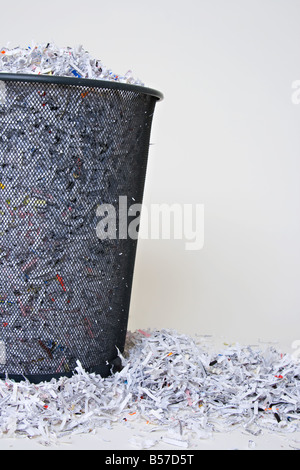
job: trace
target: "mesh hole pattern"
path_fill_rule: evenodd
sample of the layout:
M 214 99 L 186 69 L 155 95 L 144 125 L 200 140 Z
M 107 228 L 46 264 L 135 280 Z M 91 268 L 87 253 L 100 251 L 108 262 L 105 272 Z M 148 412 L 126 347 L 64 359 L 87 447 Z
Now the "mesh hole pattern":
M 119 196 L 127 196 L 128 201 L 142 202 L 148 154 L 151 125 L 156 99 L 150 95 L 124 90 L 6 80 L 1 82 L 0 93 L 0 374 L 48 377 L 73 372 L 78 359 L 86 370 L 95 370 L 99 365 L 111 363 L 117 355 L 116 347 L 123 352 L 127 326 L 137 240 L 113 238 L 100 241 L 95 232 L 99 218 L 96 214 L 99 204 L 112 204 L 118 213 Z

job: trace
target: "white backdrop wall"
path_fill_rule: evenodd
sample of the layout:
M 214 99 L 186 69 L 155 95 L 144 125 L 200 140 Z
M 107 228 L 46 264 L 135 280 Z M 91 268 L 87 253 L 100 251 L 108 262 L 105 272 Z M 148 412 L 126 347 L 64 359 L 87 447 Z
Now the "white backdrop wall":
M 176 328 L 179 332 L 220 335 L 234 341 L 278 340 L 288 342 L 300 339 L 300 179 L 300 106 L 292 102 L 292 83 L 300 78 L 300 0 L 151 0 L 113 0 L 74 0 L 28 1 L 17 0 L 3 5 L 0 33 L 0 46 L 28 46 L 32 41 L 41 42 L 52 41 L 62 46 L 83 44 L 90 54 L 121 75 L 130 69 L 149 86 L 163 91 L 165 100 L 157 105 L 153 125 L 144 203 L 180 203 L 205 204 L 205 242 L 202 251 L 186 251 L 182 240 L 141 240 L 138 247 L 129 328 Z

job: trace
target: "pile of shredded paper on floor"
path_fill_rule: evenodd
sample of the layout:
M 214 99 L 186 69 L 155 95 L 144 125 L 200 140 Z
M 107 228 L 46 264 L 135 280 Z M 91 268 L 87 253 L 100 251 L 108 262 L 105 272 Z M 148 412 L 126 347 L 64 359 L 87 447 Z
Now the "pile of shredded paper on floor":
M 10 378 L 0 381 L 0 437 L 24 437 L 35 438 L 44 445 L 51 444 L 75 433 L 88 433 L 97 428 L 105 427 L 112 428 L 116 422 L 126 426 L 130 425 L 130 420 L 141 423 L 151 432 L 151 439 L 146 440 L 148 447 L 155 445 L 155 430 L 174 430 L 177 437 L 172 443 L 186 448 L 193 439 L 210 438 L 215 432 L 241 429 L 252 437 L 264 432 L 292 433 L 300 430 L 300 363 L 289 354 L 277 352 L 272 346 L 259 351 L 256 347 L 234 345 L 218 352 L 210 351 L 193 338 L 170 330 L 139 330 L 133 333 L 128 333 L 125 351 L 122 357 L 123 369 L 107 378 L 84 372 L 80 362 L 72 378 L 62 378 L 34 385 L 25 380 L 16 384 Z

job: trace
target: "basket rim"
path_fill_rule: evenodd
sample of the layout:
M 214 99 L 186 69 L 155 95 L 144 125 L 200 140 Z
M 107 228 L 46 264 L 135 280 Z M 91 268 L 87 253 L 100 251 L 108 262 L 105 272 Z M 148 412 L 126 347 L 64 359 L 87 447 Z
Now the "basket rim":
M 139 85 L 128 84 L 115 81 L 82 78 L 51 75 L 45 75 L 9 73 L 4 73 L 0 72 L 0 80 L 7 81 L 35 82 L 40 83 L 51 83 L 64 85 L 81 86 L 103 88 L 119 90 L 125 90 L 147 95 L 151 95 L 159 101 L 163 100 L 163 95 L 160 91 Z

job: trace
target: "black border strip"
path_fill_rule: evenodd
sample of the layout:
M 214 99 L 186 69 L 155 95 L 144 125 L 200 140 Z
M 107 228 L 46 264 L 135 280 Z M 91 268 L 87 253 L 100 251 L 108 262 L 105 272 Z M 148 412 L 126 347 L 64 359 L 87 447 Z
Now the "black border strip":
M 0 73 L 0 80 L 29 82 L 46 83 L 51 83 L 65 85 L 80 86 L 121 90 L 130 91 L 142 94 L 150 95 L 156 98 L 160 101 L 164 98 L 162 92 L 142 86 L 122 83 L 116 81 L 92 79 L 48 75 L 22 74 L 4 73 Z

